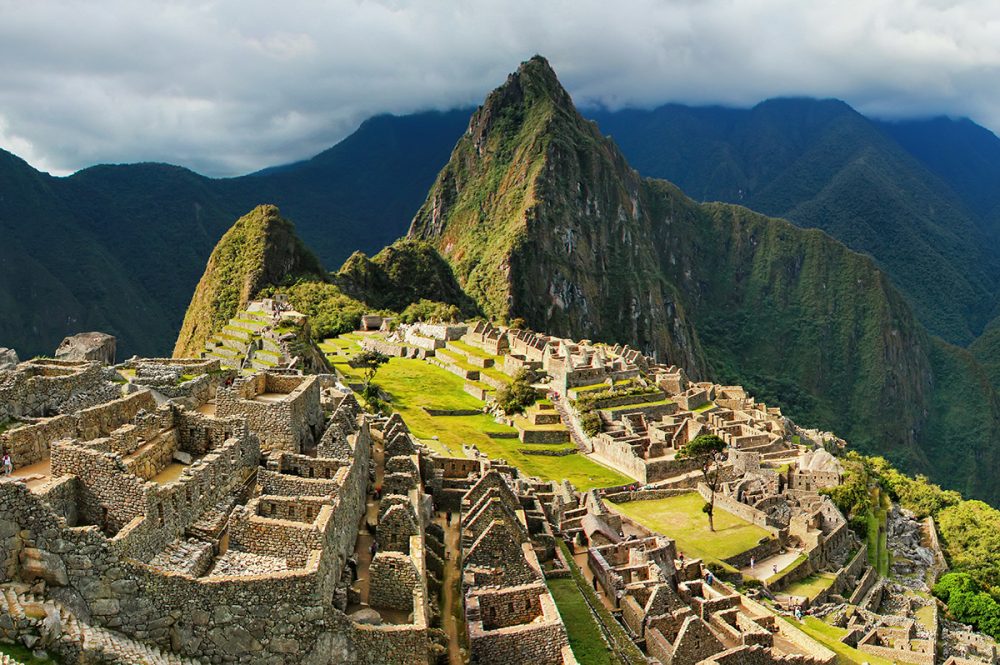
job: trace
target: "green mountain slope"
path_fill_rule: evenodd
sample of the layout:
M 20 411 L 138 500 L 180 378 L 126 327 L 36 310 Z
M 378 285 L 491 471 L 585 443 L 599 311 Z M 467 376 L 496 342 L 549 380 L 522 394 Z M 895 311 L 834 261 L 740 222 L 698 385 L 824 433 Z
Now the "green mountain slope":
M 411 226 L 409 237 L 431 240 L 454 267 L 458 281 L 492 319 L 524 318 L 531 327 L 553 333 L 609 340 L 626 339 L 646 350 L 668 355 L 697 375 L 705 365 L 698 341 L 673 288 L 659 277 L 654 250 L 641 240 L 650 236 L 650 220 L 641 207 L 639 176 L 629 171 L 617 148 L 598 133 L 595 126 L 581 118 L 545 60 L 537 58 L 527 62 L 489 97 L 476 113 Z
M 909 300 L 921 321 L 934 333 L 956 343 L 967 344 L 981 331 L 993 312 L 1000 270 L 994 232 L 982 220 L 975 202 L 959 194 L 923 162 L 927 152 L 912 154 L 884 130 L 884 125 L 865 118 L 842 102 L 801 99 L 769 100 L 749 110 L 668 106 L 653 110 L 594 114 L 604 131 L 610 133 L 642 174 L 672 180 L 697 199 L 739 203 L 766 214 L 784 217 L 801 226 L 822 228 L 851 248 L 873 256 Z
M 230 320 L 252 300 L 279 292 L 286 296 L 294 308 L 310 317 L 312 334 L 317 340 L 358 329 L 362 315 L 368 311 L 403 312 L 411 305 L 419 302 L 432 308 L 442 305 L 454 306 L 453 313 L 469 317 L 479 314 L 478 308 L 459 286 L 448 264 L 429 244 L 403 239 L 385 248 L 371 259 L 357 251 L 336 274 L 326 274 L 315 256 L 297 235 L 295 227 L 275 206 L 263 204 L 236 221 L 215 246 L 189 304 L 173 352 L 175 357 L 198 356 L 211 336 L 221 331 Z
M 1000 498 L 1000 483 L 982 470 L 962 478 L 942 474 L 999 461 L 996 396 L 970 354 L 932 339 L 918 322 L 903 296 L 871 259 L 853 252 L 820 230 L 807 230 L 727 204 L 697 204 L 668 182 L 640 179 L 614 145 L 578 114 L 543 58 L 533 58 L 490 95 L 476 114 L 411 225 L 410 236 L 432 242 L 453 266 L 460 283 L 492 317 L 524 317 L 530 326 L 560 334 L 631 343 L 718 380 L 740 382 L 804 423 L 835 430 L 863 449 L 880 451 L 910 470 L 928 472 L 943 483 L 986 498 Z
M 226 324 L 267 286 L 298 279 L 321 281 L 325 279 L 319 262 L 296 235 L 292 224 L 280 216 L 279 210 L 273 206 L 259 206 L 236 222 L 225 234 L 213 250 L 193 296 L 174 348 L 174 357 L 188 357 L 196 355 L 203 349 L 208 338 L 221 331 Z

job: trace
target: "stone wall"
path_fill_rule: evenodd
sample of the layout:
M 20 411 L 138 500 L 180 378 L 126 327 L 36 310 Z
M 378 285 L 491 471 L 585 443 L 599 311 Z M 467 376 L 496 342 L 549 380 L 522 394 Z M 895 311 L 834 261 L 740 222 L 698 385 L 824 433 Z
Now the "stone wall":
M 414 612 L 414 595 L 419 584 L 418 571 L 409 555 L 397 552 L 377 552 L 371 563 L 369 570 L 370 583 L 369 590 L 369 605 L 376 609 L 380 608 L 393 609 L 408 612 Z
M 61 439 L 76 438 L 87 440 L 102 437 L 121 426 L 132 421 L 141 410 L 152 411 L 156 410 L 156 403 L 149 391 L 143 391 L 124 398 L 118 399 L 68 415 L 62 415 L 37 423 L 6 432 L 0 436 L 0 446 L 10 451 L 15 468 L 37 463 L 49 457 L 51 442 Z
M 264 372 L 235 381 L 231 387 L 219 387 L 216 398 L 216 417 L 222 417 L 242 415 L 246 417 L 248 426 L 260 439 L 262 450 L 301 452 L 304 447 L 311 446 L 319 436 L 324 419 L 320 403 L 319 381 L 313 376 L 282 375 L 269 372 Z M 280 399 L 272 401 L 263 401 L 256 398 L 264 394 L 281 395 Z
M 41 359 L 22 363 L 14 369 L 0 372 L 0 420 L 22 417 L 47 417 L 91 407 L 121 397 L 121 386 L 110 380 L 117 376 L 114 371 L 95 362 L 75 362 Z
M 366 641 L 345 616 L 330 606 L 334 582 L 340 578 L 346 553 L 352 550 L 364 504 L 370 446 L 366 425 L 352 436 L 357 463 L 342 475 L 341 500 L 333 505 L 323 553 L 312 552 L 302 569 L 267 575 L 193 578 L 182 573 L 170 573 L 138 562 L 144 555 L 162 549 L 163 540 L 183 531 L 183 518 L 214 502 L 212 491 L 243 480 L 229 465 L 239 463 L 239 450 L 216 450 L 169 487 L 144 483 L 150 510 L 133 520 L 113 539 L 105 538 L 95 526 L 70 527 L 54 509 L 19 483 L 0 484 L 0 581 L 44 578 L 51 585 L 67 586 L 95 622 L 189 657 L 214 662 L 266 663 L 295 661 L 308 665 L 379 662 Z M 372 638 L 391 653 L 402 654 L 398 662 L 426 663 L 426 625 L 407 631 L 390 631 Z M 47 487 L 47 495 L 63 514 L 83 490 L 80 478 L 67 478 Z M 114 454 L 90 450 L 95 456 L 114 461 Z M 271 499 L 269 506 L 282 505 L 293 511 L 286 501 Z

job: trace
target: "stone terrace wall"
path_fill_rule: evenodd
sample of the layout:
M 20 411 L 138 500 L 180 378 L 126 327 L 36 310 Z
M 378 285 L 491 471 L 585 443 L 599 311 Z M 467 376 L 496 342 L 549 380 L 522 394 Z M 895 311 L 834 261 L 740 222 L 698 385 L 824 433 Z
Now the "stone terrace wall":
M 340 484 L 335 480 L 302 478 L 264 469 L 261 469 L 258 474 L 258 479 L 261 489 L 261 493 L 266 495 L 289 496 L 338 496 L 340 491 Z
M 120 456 L 86 447 L 73 440 L 56 442 L 51 451 L 51 477 L 74 475 L 81 479 L 79 501 L 79 515 L 85 523 L 97 525 L 107 533 L 116 533 L 136 518 L 143 515 L 146 505 L 143 480 L 129 473 Z
M 74 438 L 88 440 L 105 436 L 115 429 L 132 421 L 140 410 L 154 411 L 157 407 L 150 391 L 143 391 L 129 396 L 86 409 L 70 415 L 57 416 L 45 421 L 13 430 L 0 435 L 0 445 L 10 451 L 15 468 L 39 462 L 49 457 L 51 443 L 56 440 Z
M 230 516 L 229 529 L 230 547 L 248 552 L 273 556 L 285 559 L 289 567 L 296 568 L 305 566 L 311 554 L 322 549 L 324 541 L 324 533 L 329 524 L 334 511 L 333 506 L 327 506 L 322 509 L 314 522 L 306 524 L 301 522 L 260 516 L 250 512 L 256 509 L 256 505 L 252 504 L 245 507 L 238 506 Z
M 313 443 L 313 429 L 321 427 L 324 419 L 320 403 L 320 387 L 317 378 L 267 373 L 263 373 L 235 381 L 231 388 L 220 387 L 217 393 L 216 417 L 245 415 L 249 428 L 260 438 L 262 450 L 280 450 L 300 452 L 302 447 Z M 264 402 L 255 400 L 256 396 L 265 393 L 278 393 L 286 396 L 279 401 Z
M 412 625 L 382 625 L 378 626 L 362 625 L 354 625 L 354 639 L 359 657 L 358 662 L 367 665 L 383 665 L 390 663 L 401 665 L 425 665 L 429 662 L 428 645 L 428 632 L 426 626 Z
M 211 452 L 194 465 L 187 467 L 176 481 L 168 485 L 162 485 L 152 482 L 144 483 L 143 490 L 145 504 L 140 516 L 116 535 L 111 544 L 123 556 L 128 556 L 147 562 L 195 523 L 205 510 L 212 507 L 225 497 L 230 495 L 254 473 L 260 449 L 254 436 L 247 436 L 241 439 L 233 438 L 221 448 Z M 90 482 L 86 476 L 81 476 L 84 483 Z
M 121 396 L 120 386 L 108 380 L 110 370 L 95 362 L 63 362 L 52 360 L 24 362 L 12 370 L 0 371 L 0 420 L 12 417 L 37 417 L 68 413 L 113 400 Z
M 355 627 L 329 604 L 345 548 L 352 548 L 363 506 L 363 483 L 367 482 L 368 447 L 358 447 L 357 474 L 345 476 L 344 494 L 357 494 L 361 501 L 339 502 L 342 513 L 331 520 L 339 526 L 328 533 L 342 551 L 329 550 L 329 557 L 314 553 L 301 570 L 259 576 L 194 578 L 178 573 L 168 573 L 124 558 L 131 555 L 121 542 L 109 541 L 94 527 L 71 528 L 39 497 L 20 484 L 8 483 L 0 486 L 0 581 L 22 578 L 21 553 L 29 547 L 46 563 L 50 583 L 72 587 L 95 621 L 164 648 L 175 648 L 188 657 L 202 658 L 214 662 L 266 663 L 299 661 L 305 665 L 326 665 L 332 662 L 382 663 L 381 652 L 360 652 L 373 642 L 388 650 L 383 653 L 410 654 L 397 662 L 426 663 L 426 625 L 372 635 L 366 629 L 355 635 Z M 78 480 L 66 479 L 66 489 Z

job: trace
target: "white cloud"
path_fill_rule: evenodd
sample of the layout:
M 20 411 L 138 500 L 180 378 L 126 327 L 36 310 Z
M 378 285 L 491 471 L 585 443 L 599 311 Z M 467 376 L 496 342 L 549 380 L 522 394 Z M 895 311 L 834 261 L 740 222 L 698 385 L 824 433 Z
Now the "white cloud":
M 210 174 L 233 174 L 309 156 L 339 140 L 370 114 L 474 105 L 524 59 L 538 52 L 547 56 L 580 105 L 651 106 L 670 101 L 748 105 L 776 95 L 838 96 L 865 112 L 893 117 L 936 114 L 967 115 L 996 131 L 1000 123 L 1000 5 L 992 0 L 625 0 L 617 3 L 589 0 L 432 0 L 406 1 L 236 0 L 155 2 L 151 0 L 0 1 L 0 144 L 42 168 L 63 172 L 99 162 L 154 160 L 183 164 Z

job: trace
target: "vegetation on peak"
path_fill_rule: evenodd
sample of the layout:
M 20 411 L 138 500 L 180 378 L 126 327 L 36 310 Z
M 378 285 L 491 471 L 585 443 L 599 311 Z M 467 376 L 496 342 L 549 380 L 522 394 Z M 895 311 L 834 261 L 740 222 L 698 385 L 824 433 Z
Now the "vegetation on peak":
M 333 277 L 334 282 L 347 294 L 366 303 L 373 308 L 401 311 L 410 306 L 425 300 L 452 305 L 466 318 L 480 314 L 474 301 L 465 294 L 457 282 L 451 267 L 429 243 L 421 241 L 403 238 L 386 247 L 370 259 L 362 252 L 353 253 Z
M 174 357 L 197 356 L 210 336 L 218 332 L 243 308 L 267 286 L 304 278 L 323 281 L 323 271 L 317 259 L 295 234 L 294 225 L 280 215 L 278 208 L 272 205 L 261 205 L 239 219 L 223 236 L 213 251 L 192 299 L 174 349 Z

